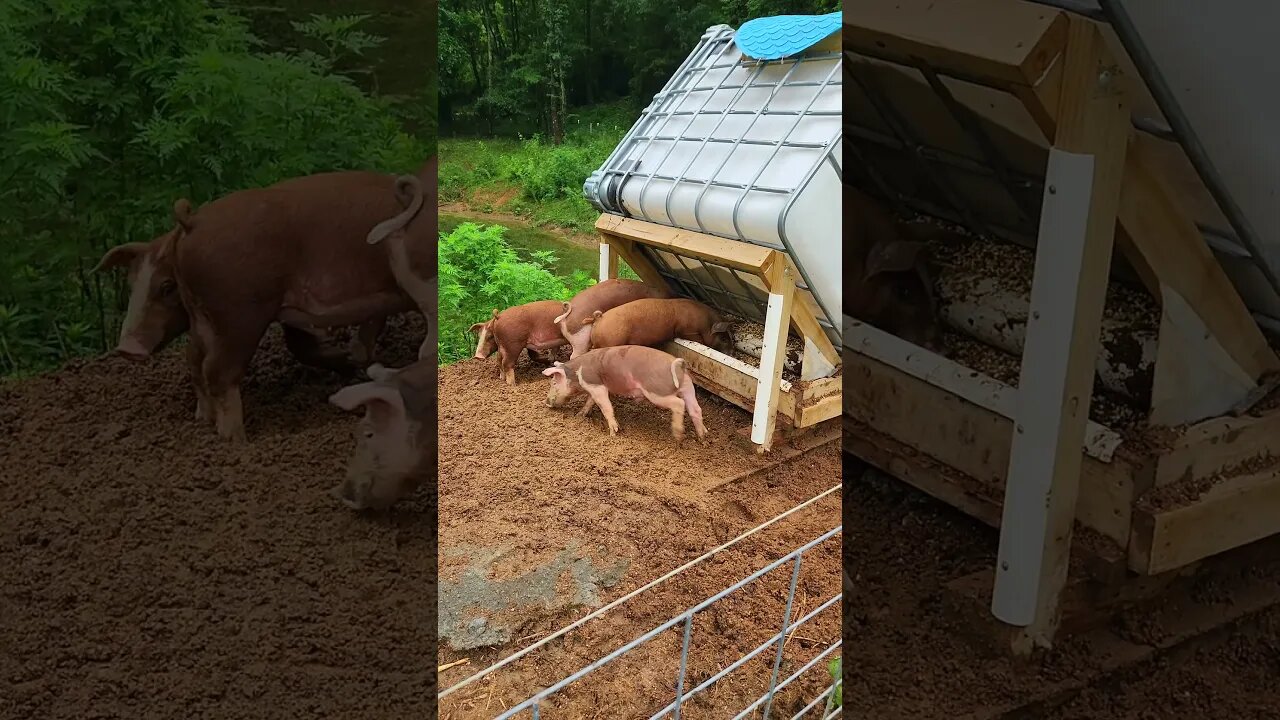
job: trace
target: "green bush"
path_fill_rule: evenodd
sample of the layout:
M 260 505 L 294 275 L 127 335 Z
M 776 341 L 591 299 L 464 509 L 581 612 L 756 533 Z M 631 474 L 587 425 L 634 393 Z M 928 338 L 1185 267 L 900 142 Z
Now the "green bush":
M 567 300 L 578 291 L 595 282 L 586 272 L 578 271 L 568 278 L 556 277 L 547 267 L 557 261 L 550 251 L 536 251 L 528 261 L 521 261 L 505 239 L 506 228 L 499 225 L 482 226 L 476 223 L 466 222 L 441 237 L 439 249 L 439 362 L 447 365 L 474 353 L 476 337 L 468 331 L 472 324 L 489 320 L 493 311 L 541 300 Z
M 58 0 L 3 0 L 0 9 L 0 205 L 0 376 L 36 371 L 81 354 L 107 349 L 112 344 L 127 295 L 121 275 L 93 276 L 88 272 L 107 249 L 122 242 L 148 240 L 170 228 L 173 200 L 186 196 L 198 205 L 235 190 L 269 184 L 293 176 L 340 169 L 414 170 L 431 151 L 429 141 L 405 134 L 390 102 L 368 96 L 349 79 L 330 70 L 339 54 L 357 52 L 379 41 L 358 31 L 359 17 L 331 22 L 316 16 L 298 28 L 321 44 L 325 51 L 265 52 L 239 15 L 215 8 L 211 0 Z

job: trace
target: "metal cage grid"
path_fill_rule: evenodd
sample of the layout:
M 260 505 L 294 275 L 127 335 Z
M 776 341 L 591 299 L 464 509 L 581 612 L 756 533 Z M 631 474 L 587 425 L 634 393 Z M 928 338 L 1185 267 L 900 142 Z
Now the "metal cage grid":
M 742 56 L 736 49 L 732 27 L 720 25 L 708 29 L 700 42 L 649 105 L 601 167 L 584 183 L 584 193 L 598 211 L 631 217 L 622 200 L 624 186 L 631 181 L 642 181 L 638 219 L 782 250 L 795 260 L 796 256 L 785 222 L 800 192 L 826 163 L 841 177 L 841 159 L 836 151 L 843 135 L 838 123 L 833 136 L 815 140 L 795 137 L 805 118 L 841 116 L 843 110 L 814 108 L 827 88 L 841 86 L 839 52 L 812 52 L 779 61 L 759 61 Z M 645 253 L 676 290 L 708 304 L 725 314 L 763 322 L 768 294 L 752 289 L 737 272 L 725 267 L 707 268 L 704 260 L 676 257 L 676 263 L 663 262 L 657 253 L 646 248 Z M 776 228 L 778 243 L 751 236 L 743 229 L 741 211 L 755 193 L 785 198 Z M 815 151 L 815 161 L 792 186 L 783 186 L 761 182 L 783 148 Z M 730 218 L 731 232 L 706 222 L 704 201 L 713 187 L 737 192 Z M 755 162 L 755 170 L 746 181 L 732 181 L 719 178 L 731 160 L 742 160 L 744 148 L 772 148 Z M 812 279 L 799 262 L 798 290 L 811 293 L 822 314 L 817 321 L 838 339 L 841 328 L 818 293 L 811 292 Z M 673 198 L 681 185 L 699 188 L 692 209 L 692 222 L 681 222 L 674 217 Z M 778 140 L 747 137 L 763 119 L 791 118 Z M 813 89 L 808 101 L 797 109 L 773 107 L 782 89 Z M 655 181 L 668 183 L 660 215 L 643 207 L 643 197 Z M 678 148 L 693 151 L 675 172 L 661 172 Z M 819 80 L 794 79 L 802 67 L 818 66 Z M 650 151 L 659 155 L 652 169 L 641 168 L 639 158 L 647 158 Z M 731 117 L 747 119 L 736 132 L 724 132 Z M 777 80 L 765 80 L 766 68 L 787 68 Z M 707 149 L 717 145 L 730 146 L 717 162 Z M 715 270 L 725 273 L 743 293 L 731 290 Z M 712 123 L 704 132 L 689 132 L 700 119 Z M 699 269 L 715 281 L 709 285 L 698 280 Z M 677 118 L 689 119 L 682 128 L 671 122 Z M 731 80 L 745 72 L 745 80 Z M 766 92 L 761 103 L 757 91 Z
M 788 635 L 834 605 L 838 608 L 843 594 L 838 592 L 792 623 L 792 611 L 804 554 L 815 547 L 841 535 L 842 525 L 837 526 L 764 566 L 739 581 L 680 613 L 577 671 L 572 673 L 497 716 L 495 720 L 504 720 L 528 711 L 532 719 L 542 718 L 542 703 L 561 690 L 665 632 L 680 627 L 682 634 L 681 654 L 674 684 L 674 700 L 650 716 L 650 720 L 669 717 L 679 720 L 684 705 L 723 678 L 770 648 L 775 647 L 769 686 L 765 694 L 748 704 L 733 720 L 748 717 L 763 706 L 763 720 L 768 720 L 776 694 L 811 670 L 841 647 L 841 641 L 837 640 L 788 676 L 780 679 L 783 653 Z M 791 575 L 779 631 L 751 651 L 692 688 L 685 688 L 694 617 L 729 595 L 753 583 L 764 575 L 791 564 Z M 803 717 L 831 695 L 834 684 L 793 716 L 792 720 Z M 831 718 L 840 716 L 840 708 L 832 709 L 833 702 L 827 701 L 820 717 Z
M 957 99 L 945 81 L 949 79 L 994 90 L 986 81 L 954 72 L 943 72 L 921 59 L 909 63 L 861 47 L 857 51 L 845 50 L 843 63 L 856 92 L 851 102 L 865 101 L 882 125 L 878 128 L 854 122 L 846 115 L 843 129 L 849 137 L 849 153 L 854 162 L 856 184 L 881 196 L 899 215 L 922 214 L 956 225 L 976 236 L 1014 243 L 1034 250 L 1044 189 L 1044 176 L 1020 171 L 998 150 L 976 112 Z M 918 73 L 944 107 L 959 131 L 979 152 L 977 157 L 925 143 L 909 119 L 893 105 L 866 60 L 872 60 L 903 71 Z M 984 213 L 965 200 L 961 189 L 966 183 L 955 178 L 954 173 L 997 182 L 1016 209 L 1012 217 Z M 1196 222 L 1197 227 L 1214 250 L 1239 258 L 1252 255 L 1235 231 Z M 1130 119 L 1135 130 L 1187 149 L 1187 143 L 1162 119 L 1137 116 Z M 1085 16 L 1100 22 L 1111 23 L 1108 11 L 1077 0 L 1028 0 Z M 917 172 L 911 180 L 894 182 L 883 167 L 890 157 L 909 162 Z

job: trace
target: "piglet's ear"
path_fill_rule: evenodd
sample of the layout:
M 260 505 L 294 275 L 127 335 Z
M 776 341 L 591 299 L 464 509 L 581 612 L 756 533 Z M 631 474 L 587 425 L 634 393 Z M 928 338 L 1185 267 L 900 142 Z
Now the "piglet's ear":
M 343 410 L 352 411 L 364 407 L 367 418 L 372 422 L 375 430 L 385 429 L 393 423 L 405 417 L 405 407 L 403 398 L 397 388 L 374 382 L 346 387 L 331 396 L 328 401 Z
M 869 279 L 881 273 L 888 272 L 894 273 L 910 271 L 925 259 L 926 245 L 921 242 L 896 239 L 886 242 L 877 243 L 870 252 L 867 259 L 864 279 Z
M 139 242 L 131 242 L 114 247 L 106 253 L 100 261 L 93 269 L 94 273 L 105 271 L 122 265 L 126 266 L 132 263 L 143 253 L 147 250 L 148 244 Z
M 558 374 L 562 377 L 567 377 L 564 370 L 557 362 L 557 366 L 544 369 L 542 373 L 545 376 L 552 377 Z

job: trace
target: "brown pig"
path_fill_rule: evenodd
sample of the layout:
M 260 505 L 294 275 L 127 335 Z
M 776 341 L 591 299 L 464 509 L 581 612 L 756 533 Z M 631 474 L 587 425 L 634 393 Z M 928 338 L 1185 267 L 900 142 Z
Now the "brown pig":
M 724 321 L 714 310 L 702 303 L 684 298 L 644 298 L 623 304 L 602 313 L 598 311 L 583 321 L 589 332 L 590 347 L 597 348 L 631 345 L 658 346 L 677 338 L 692 340 L 724 352 L 731 350 L 730 324 Z
M 374 227 L 366 238 L 369 245 L 386 241 L 392 270 L 401 288 L 410 295 L 426 319 L 428 331 L 419 350 L 419 359 L 436 352 L 438 333 L 438 309 L 437 298 L 438 284 L 437 263 L 438 241 L 437 187 L 438 161 L 434 155 L 425 162 L 416 175 L 405 175 L 396 179 L 395 192 L 398 202 L 405 207 L 404 211 Z M 425 212 L 421 212 L 424 205 L 429 209 Z
M 937 351 L 940 344 L 940 325 L 925 243 L 916 239 L 881 206 L 859 190 L 846 184 L 843 199 L 846 239 L 843 267 L 845 310 L 851 316 L 922 347 Z
M 631 301 L 644 298 L 668 298 L 672 295 L 664 288 L 657 288 L 639 281 L 623 279 L 608 279 L 586 288 L 575 295 L 571 300 L 564 303 L 562 313 L 553 320 L 560 328 L 562 335 L 572 345 L 571 359 L 590 350 L 591 327 L 584 325 L 584 320 L 593 316 L 598 311 L 602 312 Z
M 220 436 L 242 441 L 245 437 L 239 385 L 266 329 L 275 321 L 283 324 L 286 342 L 294 356 L 310 358 L 311 364 L 340 371 L 352 369 L 349 357 L 323 352 L 319 335 L 328 328 L 360 325 L 363 344 L 370 349 L 387 316 L 416 309 L 414 299 L 397 283 L 386 248 L 364 242 L 369 228 L 398 211 L 391 175 L 367 172 L 335 172 L 290 179 L 269 187 L 230 193 L 179 219 L 178 228 L 142 249 L 112 250 L 100 264 L 101 269 L 129 261 L 133 289 L 119 352 L 145 359 L 181 330 L 177 317 L 184 313 L 190 329 L 188 359 L 197 395 L 197 418 L 214 421 Z M 181 302 L 172 301 L 175 286 Z
M 645 399 L 656 406 L 668 409 L 672 412 L 671 429 L 676 440 L 684 439 L 684 412 L 688 411 L 699 438 L 705 437 L 706 431 L 692 381 L 684 361 L 654 348 L 634 344 L 592 350 L 565 363 L 557 362 L 542 373 L 552 379 L 546 402 L 549 407 L 559 407 L 576 394 L 586 392 L 588 399 L 578 414 L 583 417 L 598 404 L 612 435 L 619 431 L 610 400 L 610 394 Z
M 554 321 L 563 309 L 562 302 L 551 300 L 533 302 L 499 311 L 494 309 L 490 321 L 472 324 L 470 331 L 480 334 L 474 358 L 483 360 L 497 351 L 499 355 L 499 374 L 508 384 L 515 385 L 515 365 L 522 350 L 528 350 L 531 360 L 538 354 L 567 344 Z
M 394 370 L 375 365 L 366 371 L 373 381 L 346 387 L 331 396 L 329 402 L 347 411 L 363 409 L 364 413 L 356 428 L 356 448 L 349 462 L 344 481 L 330 491 L 333 496 L 354 510 L 384 510 L 412 493 L 421 485 L 434 483 L 437 472 L 438 448 L 436 428 L 437 394 L 436 355 L 432 353 L 405 368 Z

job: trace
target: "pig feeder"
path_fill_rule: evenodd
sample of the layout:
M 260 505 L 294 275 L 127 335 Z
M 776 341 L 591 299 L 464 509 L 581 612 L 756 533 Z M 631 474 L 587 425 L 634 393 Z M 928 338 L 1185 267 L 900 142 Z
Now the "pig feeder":
M 987 605 L 1017 653 L 1051 645 L 1059 629 L 1077 629 L 1101 606 L 1153 592 L 1210 558 L 1280 532 L 1280 410 L 1271 398 L 1280 362 L 1260 328 L 1280 315 L 1280 221 L 1272 206 L 1280 163 L 1275 136 L 1233 134 L 1234 125 L 1274 126 L 1278 104 L 1268 95 L 1232 96 L 1227 86 L 1268 87 L 1264 66 L 1243 59 L 1269 53 L 1268 24 L 1232 5 L 1163 0 L 951 0 L 865 0 L 849 4 L 843 15 L 844 72 L 854 94 L 843 120 L 855 171 L 849 180 L 905 217 L 922 216 L 958 230 L 936 235 L 939 256 L 953 249 L 937 280 L 943 320 L 963 334 L 1022 358 L 1015 382 L 997 380 L 989 369 L 928 352 L 845 314 L 842 340 L 851 379 L 843 395 L 846 451 L 1001 530 L 996 568 L 953 583 L 953 594 Z M 1095 412 L 1103 392 L 1122 395 L 1142 421 L 1125 429 Z M 966 269 L 966 259 L 996 252 L 1023 260 Z M 1209 36 L 1225 38 L 1238 52 L 1215 51 Z
M 735 337 L 737 349 L 759 359 L 757 365 L 680 338 L 663 349 L 688 362 L 696 384 L 753 413 L 751 439 L 761 453 L 771 448 L 778 416 L 796 431 L 840 415 L 841 277 L 841 97 L 839 12 L 823 16 L 787 16 L 750 21 L 737 31 L 726 25 L 711 26 L 583 190 L 600 215 L 600 279 L 617 277 L 619 257 L 646 282 L 667 287 L 673 294 L 699 300 L 725 315 L 764 326 L 760 338 Z M 783 377 L 784 367 L 800 370 L 794 382 Z M 787 353 L 791 329 L 796 332 L 795 352 Z

